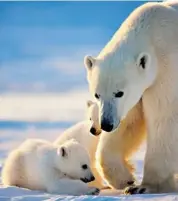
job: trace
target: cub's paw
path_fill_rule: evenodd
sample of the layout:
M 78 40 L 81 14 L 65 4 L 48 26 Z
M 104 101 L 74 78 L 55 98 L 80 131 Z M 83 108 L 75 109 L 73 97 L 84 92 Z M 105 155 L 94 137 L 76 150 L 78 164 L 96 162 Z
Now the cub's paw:
M 91 189 L 85 194 L 88 195 L 98 195 L 100 193 L 100 189 L 93 187 L 89 188 Z
M 126 195 L 137 194 L 141 194 L 154 193 L 155 192 L 152 188 L 152 190 L 148 187 L 141 185 L 137 185 L 135 186 L 130 186 L 126 188 L 124 192 Z

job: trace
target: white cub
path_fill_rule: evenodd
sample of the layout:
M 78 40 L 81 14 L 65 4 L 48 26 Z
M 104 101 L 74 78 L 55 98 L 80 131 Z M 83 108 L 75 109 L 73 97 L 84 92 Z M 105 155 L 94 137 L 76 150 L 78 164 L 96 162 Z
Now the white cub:
M 59 145 L 67 141 L 67 140 L 74 139 L 77 141 L 86 148 L 90 156 L 91 162 L 91 168 L 95 178 L 95 181 L 89 183 L 89 186 L 95 186 L 99 188 L 101 188 L 105 185 L 103 185 L 103 181 L 97 170 L 95 166 L 95 155 L 99 140 L 100 137 L 98 136 L 101 132 L 101 130 L 99 126 L 99 122 L 98 118 L 99 114 L 99 108 L 96 102 L 92 102 L 91 100 L 87 101 L 87 119 L 78 123 L 75 125 L 66 130 L 65 132 L 60 135 L 54 143 L 55 145 Z
M 89 187 L 86 183 L 95 179 L 90 169 L 90 161 L 89 156 L 85 148 L 73 139 L 67 141 L 61 145 L 57 146 L 45 140 L 37 139 L 28 139 L 21 145 L 16 149 L 10 153 L 6 161 L 2 171 L 2 181 L 4 185 L 9 186 L 16 186 L 26 188 L 33 190 L 40 190 L 45 191 L 49 193 L 56 194 L 76 195 L 91 194 L 96 194 L 100 191 L 96 188 Z

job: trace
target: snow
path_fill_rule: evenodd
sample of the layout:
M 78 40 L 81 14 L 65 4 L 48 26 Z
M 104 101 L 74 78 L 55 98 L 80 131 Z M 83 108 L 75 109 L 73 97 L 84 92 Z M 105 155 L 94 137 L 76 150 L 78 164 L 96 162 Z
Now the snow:
M 79 90 L 74 96 L 74 92 L 69 92 L 58 95 L 45 94 L 39 95 L 33 94 L 26 96 L 23 94 L 17 94 L 13 95 L 5 94 L 1 95 L 1 102 L 0 106 L 2 109 L 0 116 L 0 168 L 2 168 L 4 160 L 9 152 L 27 138 L 41 138 L 53 141 L 68 127 L 83 119 L 85 115 L 85 102 L 88 98 L 87 90 Z M 60 200 L 73 201 L 80 201 L 84 200 L 89 201 L 102 201 L 111 200 L 109 201 L 122 200 L 126 201 L 129 200 L 137 201 L 144 200 L 156 200 L 167 201 L 178 200 L 178 195 L 170 194 L 148 195 L 142 195 L 126 196 L 122 195 L 114 196 L 78 196 L 80 197 L 69 196 L 51 195 L 44 192 L 35 191 L 14 187 L 3 187 L 1 184 L 0 189 L 0 200 L 24 201 L 35 200 L 33 201 L 49 200 L 56 201 Z M 139 183 L 141 181 L 143 173 L 143 160 L 145 152 L 145 144 L 143 144 L 138 152 L 133 156 L 132 160 L 136 167 L 135 175 Z M 75 101 L 76 105 L 73 104 Z
M 68 196 L 52 195 L 42 192 L 37 191 L 33 191 L 21 188 L 15 187 L 6 187 L 0 186 L 0 200 L 24 201 L 28 201 L 32 200 L 36 201 L 47 200 L 57 201 L 61 200 L 72 201 L 80 201 L 84 200 L 89 201 L 104 201 L 109 200 L 113 201 L 118 200 L 135 200 L 133 201 L 140 200 L 153 200 L 157 201 L 158 200 L 167 201 L 178 200 L 178 195 L 170 194 L 171 195 L 166 194 L 158 195 L 142 195 L 126 196 L 122 195 L 118 197 L 114 196 L 79 196 L 81 197 Z M 36 123 L 29 123 L 29 127 L 27 126 L 22 127 L 21 125 L 25 124 L 28 125 L 28 122 L 24 123 L 16 122 L 16 128 L 14 125 L 9 123 L 9 128 L 0 129 L 0 160 L 1 168 L 5 159 L 5 158 L 10 150 L 17 146 L 24 140 L 30 137 L 34 137 L 46 139 L 51 141 L 55 140 L 60 133 L 70 125 L 63 124 L 59 124 L 58 128 L 51 128 L 48 124 L 44 122 L 41 127 Z M 143 167 L 143 159 L 145 151 L 145 145 L 142 145 L 139 151 L 134 155 L 132 159 L 136 166 L 136 178 L 141 182 Z M 46 125 L 44 129 L 44 125 Z
M 64 14 L 68 12 L 59 12 L 60 6 L 54 10 L 54 13 L 49 10 L 51 15 L 46 15 L 46 10 L 34 10 L 35 15 L 31 15 L 32 7 L 24 9 L 24 5 L 19 7 L 19 3 L 12 6 L 4 6 L 1 19 L 1 23 L 2 27 L 1 32 L 1 55 L 0 68 L 1 74 L 0 90 L 1 94 L 0 99 L 0 171 L 9 152 L 27 138 L 41 138 L 53 141 L 68 127 L 83 119 L 85 115 L 86 100 L 91 98 L 89 93 L 85 70 L 83 66 L 83 57 L 87 54 L 97 55 L 103 45 L 102 43 L 112 34 L 112 28 L 96 27 L 91 27 L 87 28 L 87 23 L 84 28 L 66 27 L 56 27 L 48 26 L 48 22 L 58 13 Z M 17 201 L 35 201 L 48 200 L 55 201 L 59 200 L 74 201 L 80 201 L 84 200 L 88 201 L 95 200 L 100 201 L 131 200 L 135 201 L 146 200 L 156 200 L 167 201 L 178 200 L 178 195 L 170 194 L 155 195 L 113 196 L 81 196 L 77 197 L 69 196 L 52 195 L 42 192 L 35 191 L 14 187 L 2 187 L 0 177 L 0 201 L 8 200 Z M 143 144 L 138 152 L 134 155 L 132 159 L 136 166 L 136 178 L 141 181 L 143 173 L 143 160 L 145 152 L 145 145 Z M 10 21 L 14 22 L 14 16 L 16 22 L 20 19 L 29 21 L 25 17 L 32 19 L 32 25 L 18 26 L 15 23 L 11 26 L 7 26 Z M 46 25 L 37 27 L 33 25 L 35 19 L 35 25 L 38 18 L 36 14 L 39 14 L 40 18 L 46 20 Z M 90 45 L 83 43 L 83 38 L 81 41 L 81 35 L 90 40 Z M 60 17 L 55 17 L 58 21 L 60 25 Z M 73 45 L 67 43 L 74 41 Z M 73 8 L 74 5 L 65 8 Z M 96 37 L 90 37 L 91 33 Z

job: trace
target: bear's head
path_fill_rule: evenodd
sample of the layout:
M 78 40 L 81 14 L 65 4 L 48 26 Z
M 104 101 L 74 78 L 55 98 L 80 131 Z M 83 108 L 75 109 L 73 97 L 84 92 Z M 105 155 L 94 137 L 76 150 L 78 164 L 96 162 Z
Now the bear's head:
M 96 136 L 100 135 L 102 130 L 101 130 L 99 122 L 99 108 L 96 102 L 94 102 L 90 100 L 88 100 L 87 103 L 87 119 L 91 122 L 91 126 L 90 133 Z
M 139 9 L 129 16 L 116 33 L 111 40 L 96 58 L 87 55 L 84 59 L 85 66 L 87 70 L 87 78 L 89 83 L 89 87 L 92 94 L 98 102 L 99 108 L 99 117 L 101 129 L 107 132 L 110 132 L 116 129 L 119 125 L 121 120 L 125 118 L 129 110 L 133 108 L 142 97 L 146 89 L 152 86 L 157 76 L 158 66 L 155 48 L 152 40 L 154 35 L 150 30 L 149 24 L 150 25 L 152 15 L 151 10 Z
M 58 146 L 57 152 L 57 156 L 56 163 L 59 170 L 65 175 L 69 178 L 74 179 L 81 180 L 86 183 L 89 182 L 93 181 L 95 179 L 92 172 L 91 173 L 90 164 L 90 160 L 89 155 L 86 149 L 74 139 L 72 139 L 67 141 L 59 147 Z

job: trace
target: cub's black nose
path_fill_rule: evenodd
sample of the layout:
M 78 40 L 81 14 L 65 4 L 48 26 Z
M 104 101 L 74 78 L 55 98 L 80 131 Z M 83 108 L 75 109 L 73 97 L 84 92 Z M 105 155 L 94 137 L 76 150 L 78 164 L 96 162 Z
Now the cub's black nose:
M 111 124 L 106 121 L 102 121 L 101 124 L 101 129 L 107 132 L 111 132 L 113 128 L 113 124 Z
M 88 183 L 95 180 L 95 177 L 93 175 L 89 178 L 84 177 L 86 178 L 81 178 L 79 179 L 85 183 Z
M 93 126 L 90 130 L 90 132 L 94 135 L 96 135 L 96 130 Z

